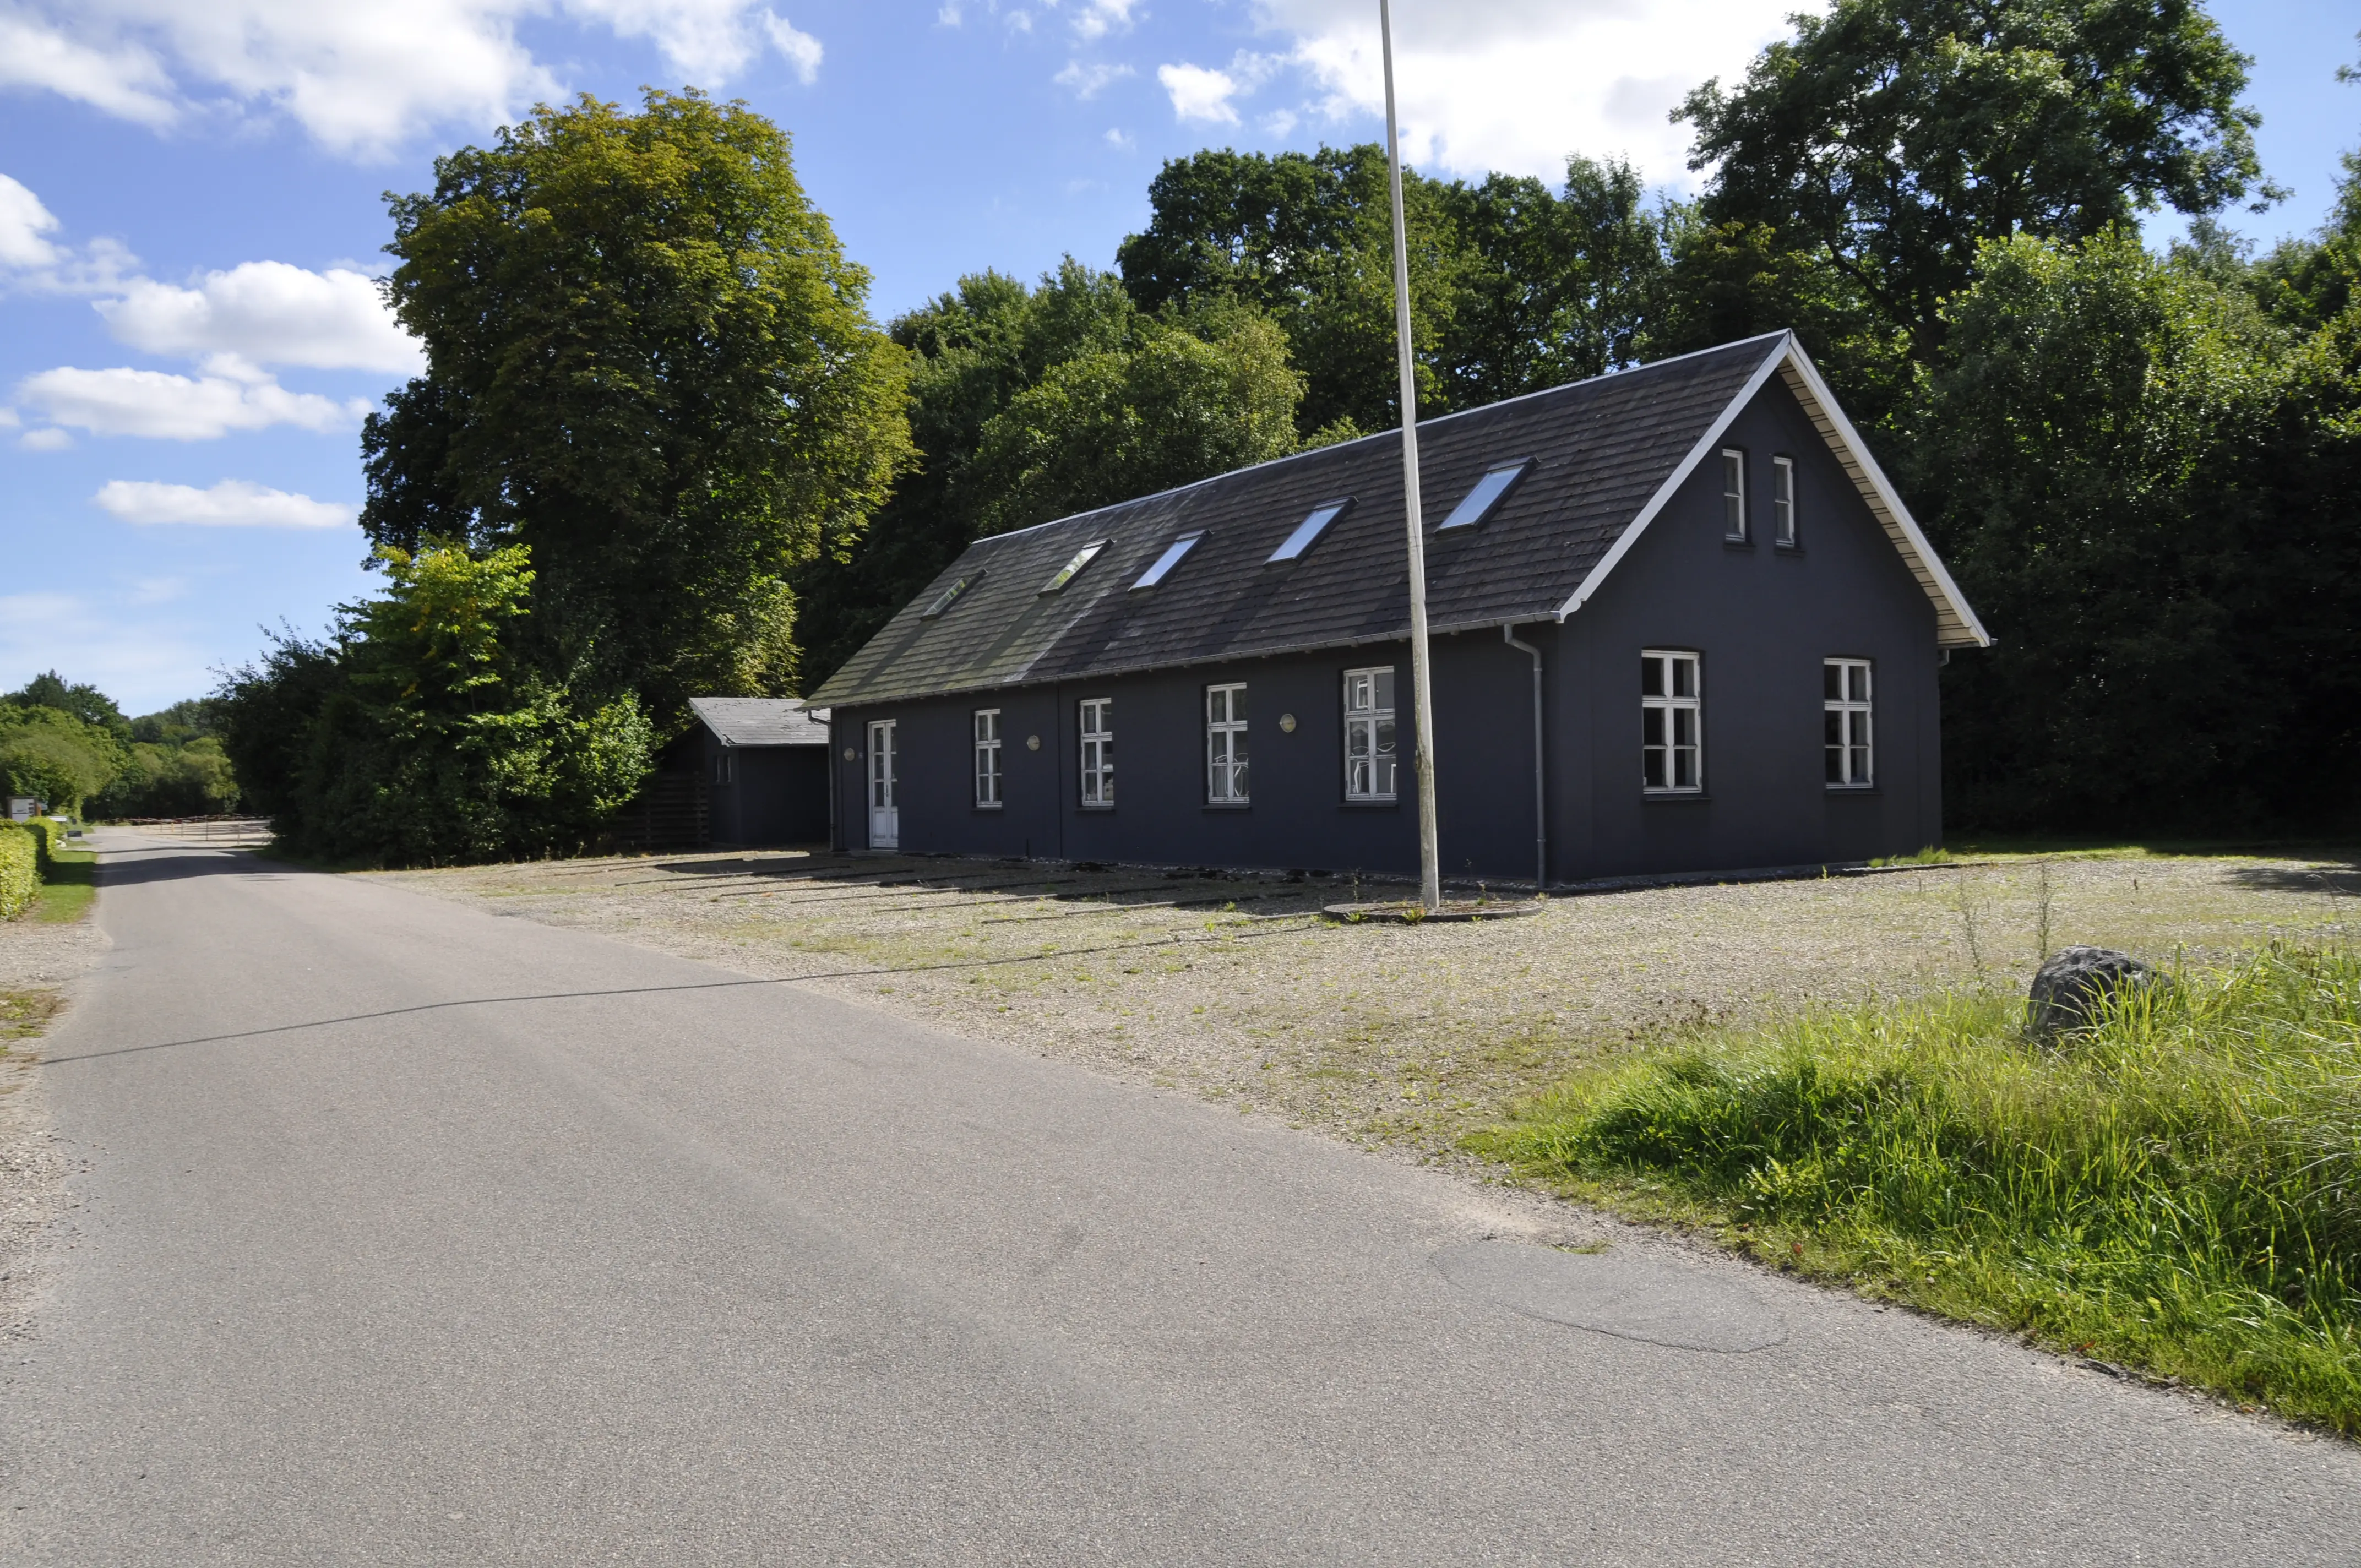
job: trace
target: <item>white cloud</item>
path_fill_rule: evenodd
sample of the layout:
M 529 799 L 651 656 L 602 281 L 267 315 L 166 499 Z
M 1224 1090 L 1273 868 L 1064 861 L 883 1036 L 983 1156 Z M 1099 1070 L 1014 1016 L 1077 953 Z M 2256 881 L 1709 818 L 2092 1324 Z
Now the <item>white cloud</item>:
M 1185 64 L 1159 66 L 1157 77 L 1168 93 L 1176 116 L 1179 120 L 1235 125 L 1239 117 L 1228 101 L 1241 91 L 1241 83 L 1224 71 Z
M 20 438 L 18 444 L 24 449 L 39 452 L 54 451 L 69 449 L 75 444 L 70 431 L 55 428 L 43 428 L 31 431 Z
M 1114 82 L 1137 74 L 1130 65 L 1093 62 L 1086 65 L 1079 60 L 1071 60 L 1052 80 L 1056 84 L 1071 88 L 1081 100 L 1091 100 Z
M 159 126 L 172 122 L 179 115 L 166 74 L 146 49 L 120 47 L 110 49 L 86 46 L 26 17 L 0 15 L 0 85 L 43 89 L 131 121 Z
M 356 271 L 333 269 L 322 274 L 277 261 L 259 261 L 206 274 L 195 288 L 183 288 L 143 279 L 132 281 L 124 296 L 93 302 L 117 341 L 148 353 L 192 358 L 227 354 L 247 363 L 369 370 L 412 376 L 424 367 L 419 345 L 395 321 L 374 280 Z
M 1074 16 L 1072 29 L 1077 37 L 1086 41 L 1095 40 L 1111 33 L 1129 30 L 1134 24 L 1133 14 L 1138 0 L 1086 0 Z
M 801 83 L 808 86 L 816 81 L 824 52 L 821 43 L 812 35 L 799 31 L 784 18 L 765 12 L 763 26 L 774 48 L 794 68 Z
M 1786 34 L 1796 0 L 1690 0 L 1676 7 L 1631 0 L 1462 0 L 1451 6 L 1400 7 L 1395 16 L 1396 78 L 1406 156 L 1432 169 L 1461 175 L 1498 170 L 1560 177 L 1568 153 L 1629 157 L 1651 181 L 1686 182 L 1690 128 L 1667 122 L 1667 113 L 1689 89 L 1714 76 L 1734 80 L 1763 44 Z M 1316 97 L 1311 107 L 1333 120 L 1368 125 L 1383 114 L 1382 76 L 1375 10 L 1357 0 L 1256 0 L 1257 27 L 1289 40 L 1287 59 Z
M 963 16 L 961 6 L 956 4 L 944 4 L 938 8 L 937 22 L 939 27 L 957 27 L 962 24 Z
M 349 505 L 314 500 L 308 496 L 266 488 L 249 481 L 225 479 L 205 489 L 181 484 L 116 480 L 108 482 L 92 498 L 98 506 L 122 521 L 143 525 L 324 528 L 346 526 L 355 521 L 357 510 Z
M 1111 127 L 1104 134 L 1104 139 L 1108 146 L 1115 150 L 1127 152 L 1136 149 L 1136 140 L 1120 127 Z
M 211 373 L 195 378 L 161 372 L 122 367 L 93 370 L 67 367 L 38 373 L 18 383 L 17 400 L 53 424 L 104 435 L 126 435 L 186 441 L 214 439 L 234 431 L 254 431 L 282 423 L 321 433 L 352 428 L 370 408 L 367 399 L 340 402 L 316 394 L 290 392 L 271 378 L 230 361 L 215 360 Z M 26 438 L 27 444 L 49 433 L 37 431 Z
M 747 68 L 768 43 L 809 81 L 820 46 L 754 0 L 23 0 L 0 25 L 0 83 L 55 92 L 139 123 L 162 126 L 202 107 L 290 116 L 334 152 L 381 157 L 430 126 L 452 122 L 483 126 L 514 118 L 532 103 L 564 98 L 563 85 L 518 37 L 520 24 L 555 12 L 580 25 L 655 43 L 671 71 L 715 87 Z
M 29 189 L 5 174 L 0 174 L 0 266 L 17 269 L 47 268 L 62 258 L 58 247 L 41 236 L 60 226 L 59 221 Z

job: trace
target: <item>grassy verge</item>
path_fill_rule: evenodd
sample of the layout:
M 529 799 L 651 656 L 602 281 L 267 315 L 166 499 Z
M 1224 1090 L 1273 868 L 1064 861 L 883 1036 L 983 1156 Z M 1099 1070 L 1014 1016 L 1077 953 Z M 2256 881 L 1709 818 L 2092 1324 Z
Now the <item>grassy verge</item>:
M 59 848 L 52 852 L 43 884 L 27 917 L 42 922 L 66 922 L 80 919 L 90 910 L 95 896 L 95 853 L 88 850 Z
M 1914 1305 L 2213 1390 L 2361 1436 L 2361 956 L 2273 944 L 2215 973 L 2187 973 L 2049 1049 L 2023 1036 L 2021 1001 L 1987 991 L 1955 992 L 1914 1003 L 1805 1013 L 1751 1034 L 1712 1036 L 1606 1067 L 1521 1107 L 1513 1123 L 1473 1137 L 1474 1146 L 1569 1193 L 1655 1217 L 1706 1223 L 1757 1255 Z

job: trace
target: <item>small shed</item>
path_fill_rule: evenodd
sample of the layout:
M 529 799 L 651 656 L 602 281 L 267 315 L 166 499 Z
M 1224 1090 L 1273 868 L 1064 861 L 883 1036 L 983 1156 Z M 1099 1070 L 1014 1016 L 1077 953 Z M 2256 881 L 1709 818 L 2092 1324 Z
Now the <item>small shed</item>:
M 707 791 L 707 836 L 712 843 L 734 847 L 825 842 L 830 833 L 828 712 L 807 710 L 793 698 L 697 697 L 690 702 L 700 725 L 679 743 L 696 767 Z

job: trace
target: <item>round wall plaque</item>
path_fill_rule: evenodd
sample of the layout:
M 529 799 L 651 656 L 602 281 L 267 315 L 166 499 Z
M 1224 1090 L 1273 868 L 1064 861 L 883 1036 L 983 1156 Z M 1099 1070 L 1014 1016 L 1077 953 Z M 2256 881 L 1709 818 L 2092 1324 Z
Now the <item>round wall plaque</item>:
M 1038 734 L 1030 734 L 1027 739 L 1026 744 L 1028 751 L 1037 751 L 1040 749 L 1041 742 L 1040 738 Z
M 1278 721 L 1280 731 L 1292 734 L 1297 726 L 1295 716 L 1290 713 L 1282 713 Z

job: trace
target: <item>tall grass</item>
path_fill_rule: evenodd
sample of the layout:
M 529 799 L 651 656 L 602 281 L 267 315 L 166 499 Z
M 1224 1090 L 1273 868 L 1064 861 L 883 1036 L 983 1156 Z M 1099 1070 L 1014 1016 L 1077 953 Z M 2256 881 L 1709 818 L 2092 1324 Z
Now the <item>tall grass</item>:
M 2026 1333 L 2044 1343 L 2192 1382 L 2361 1435 L 2361 960 L 2353 953 L 2272 946 L 2217 972 L 2184 974 L 2103 1010 L 2095 1026 L 2044 1046 L 2024 1036 L 2022 1001 L 1980 989 L 1907 1004 L 1802 1014 L 1752 1035 L 1720 1036 L 1623 1062 L 1521 1107 L 1515 1122 L 1476 1140 L 1488 1153 L 1598 1197 L 1670 1201 L 1722 1224 L 1751 1247 L 1933 1310 Z

